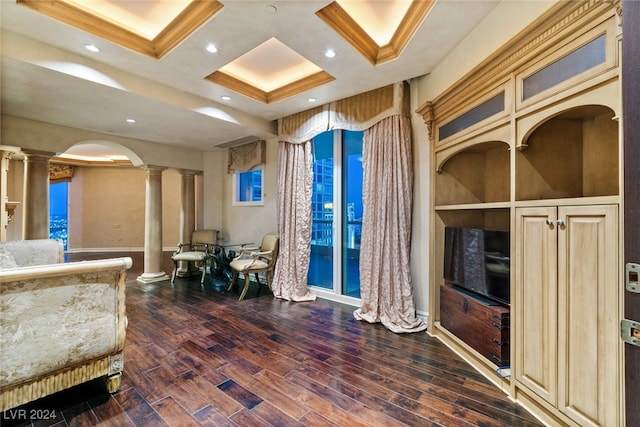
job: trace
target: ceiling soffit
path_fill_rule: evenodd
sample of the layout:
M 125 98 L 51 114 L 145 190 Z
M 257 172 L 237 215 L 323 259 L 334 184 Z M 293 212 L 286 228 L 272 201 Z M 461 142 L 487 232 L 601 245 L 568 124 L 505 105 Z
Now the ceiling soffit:
M 222 9 L 223 4 L 215 0 L 192 1 L 156 36 L 152 39 L 146 38 L 119 24 L 63 0 L 52 1 L 30 0 L 17 0 L 17 3 L 33 9 L 50 17 L 140 53 L 159 59 L 165 55 L 194 32 L 198 28 Z
M 389 43 L 381 46 L 377 43 L 339 3 L 335 1 L 315 13 L 320 18 L 349 43 L 374 65 L 378 65 L 393 60 L 399 56 L 423 21 L 429 11 L 435 3 L 435 0 L 413 0 L 409 6 L 407 11 L 393 35 Z

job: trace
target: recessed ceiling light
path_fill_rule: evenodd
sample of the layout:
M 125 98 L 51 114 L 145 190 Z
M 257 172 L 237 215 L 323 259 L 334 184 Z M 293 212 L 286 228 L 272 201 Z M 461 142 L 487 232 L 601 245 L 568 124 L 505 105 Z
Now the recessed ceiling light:
M 92 44 L 85 44 L 84 46 L 88 51 L 95 52 L 100 52 L 100 49 L 96 46 Z
M 136 120 L 131 118 L 127 118 L 126 121 L 126 122 L 131 123 L 135 123 L 136 121 Z
M 231 97 L 227 95 L 223 95 L 221 98 L 226 101 L 231 100 Z
M 273 5 L 267 5 L 265 8 L 266 12 L 270 14 L 274 14 L 277 13 L 277 7 Z
M 308 98 L 308 101 L 311 102 L 316 102 L 317 100 L 317 98 L 313 97 Z
M 207 51 L 211 53 L 217 53 L 218 51 L 217 47 L 213 44 L 208 44 L 206 48 Z
M 325 56 L 328 58 L 332 58 L 336 56 L 336 54 L 335 50 L 331 49 L 327 49 L 325 52 Z

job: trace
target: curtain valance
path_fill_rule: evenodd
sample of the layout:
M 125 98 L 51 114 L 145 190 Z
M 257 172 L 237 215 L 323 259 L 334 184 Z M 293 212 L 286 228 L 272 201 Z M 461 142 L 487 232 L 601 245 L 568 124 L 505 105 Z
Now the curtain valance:
M 258 140 L 237 146 L 228 149 L 228 163 L 227 165 L 228 173 L 245 172 L 261 164 L 265 163 L 266 159 L 265 140 Z
M 69 165 L 61 164 L 49 164 L 49 179 L 51 184 L 55 183 L 66 182 L 70 182 L 74 174 L 73 166 Z
M 340 129 L 359 131 L 367 129 L 385 118 L 398 115 L 410 116 L 409 97 L 409 86 L 404 82 L 399 82 L 394 84 L 363 93 L 289 116 L 280 119 L 278 125 L 279 140 L 291 143 L 302 143 L 307 141 L 327 130 Z

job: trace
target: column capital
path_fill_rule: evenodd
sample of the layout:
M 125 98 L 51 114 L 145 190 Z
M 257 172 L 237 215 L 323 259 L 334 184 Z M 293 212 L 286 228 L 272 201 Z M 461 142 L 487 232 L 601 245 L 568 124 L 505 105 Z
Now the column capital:
M 181 175 L 186 176 L 194 176 L 202 174 L 202 171 L 185 169 L 177 169 L 177 170 Z
M 140 166 L 140 168 L 144 170 L 150 175 L 161 175 L 163 171 L 167 169 L 167 167 L 155 165 L 143 164 L 145 165 Z
M 11 160 L 16 153 L 16 151 L 6 150 L 2 149 L 4 150 L 0 150 L 1 158 L 4 160 Z

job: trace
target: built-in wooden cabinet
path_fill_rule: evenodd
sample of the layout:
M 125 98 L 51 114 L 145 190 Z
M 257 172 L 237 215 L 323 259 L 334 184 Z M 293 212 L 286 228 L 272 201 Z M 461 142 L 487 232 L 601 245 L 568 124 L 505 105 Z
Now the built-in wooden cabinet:
M 619 53 L 619 16 L 611 3 L 588 1 L 559 2 L 542 18 L 436 99 L 426 103 L 419 109 L 429 129 L 431 147 L 432 211 L 430 240 L 429 331 L 458 352 L 498 386 L 550 425 L 589 426 L 620 426 L 622 418 L 622 345 L 619 337 L 622 291 L 620 212 L 623 188 L 621 165 Z M 445 228 L 450 226 L 509 231 L 511 236 L 510 271 L 510 303 L 502 306 L 510 312 L 510 367 L 499 366 L 456 328 L 448 316 L 457 315 L 443 274 Z
M 590 205 L 586 206 L 558 206 L 523 208 L 516 208 L 515 287 L 515 336 L 517 341 L 513 370 L 516 385 L 555 407 L 582 426 L 619 425 L 619 414 L 613 397 L 618 395 L 620 380 L 614 373 L 620 373 L 619 354 L 614 350 L 618 345 L 618 312 L 619 296 L 615 284 L 619 281 L 618 236 L 618 205 Z

